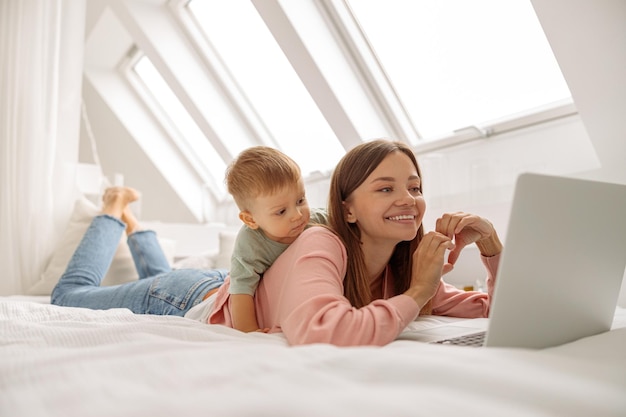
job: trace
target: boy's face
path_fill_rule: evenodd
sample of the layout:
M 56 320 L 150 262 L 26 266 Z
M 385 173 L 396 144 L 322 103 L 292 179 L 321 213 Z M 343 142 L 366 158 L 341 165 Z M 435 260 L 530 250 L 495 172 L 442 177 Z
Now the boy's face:
M 269 239 L 277 242 L 291 244 L 305 228 L 309 221 L 310 217 L 310 210 L 305 195 L 305 191 L 303 182 L 299 180 L 298 184 L 291 187 L 287 187 L 273 194 L 262 196 L 255 198 L 253 203 L 249 211 L 242 211 L 239 215 L 240 219 L 248 226 L 254 229 L 260 228 Z

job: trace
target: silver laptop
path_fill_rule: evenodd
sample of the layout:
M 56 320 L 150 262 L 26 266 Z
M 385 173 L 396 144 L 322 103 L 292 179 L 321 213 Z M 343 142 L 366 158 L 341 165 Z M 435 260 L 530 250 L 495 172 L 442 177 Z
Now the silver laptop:
M 461 344 L 470 336 L 483 340 L 472 345 L 505 347 L 542 348 L 559 345 L 610 330 L 626 265 L 626 185 L 614 184 L 577 179 L 526 173 L 519 176 L 516 184 L 510 217 L 489 318 L 443 324 L 426 330 L 405 331 L 400 338 L 434 343 Z

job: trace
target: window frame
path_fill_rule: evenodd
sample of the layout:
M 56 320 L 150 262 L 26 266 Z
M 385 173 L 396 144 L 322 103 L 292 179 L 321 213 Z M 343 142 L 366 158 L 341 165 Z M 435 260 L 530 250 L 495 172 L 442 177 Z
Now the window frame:
M 346 0 L 318 0 L 317 3 L 344 43 L 344 47 L 358 69 L 366 87 L 370 89 L 370 95 L 375 98 L 384 116 L 388 118 L 387 123 L 393 127 L 394 131 L 399 132 L 399 138 L 411 144 L 418 154 L 447 148 L 525 128 L 578 114 L 572 98 L 550 103 L 515 114 L 505 116 L 497 120 L 486 123 L 479 123 L 455 130 L 452 134 L 438 136 L 427 141 L 422 138 L 404 106 L 400 97 L 383 68 L 365 34 L 359 25 Z
M 506 133 L 546 123 L 557 119 L 579 115 L 571 100 L 547 105 L 543 108 L 531 110 L 482 125 L 469 126 L 432 141 L 411 143 L 418 135 L 397 95 L 362 34 L 353 38 L 348 35 L 354 30 L 341 26 L 346 12 L 340 8 L 347 5 L 345 0 L 316 0 L 310 2 L 325 23 L 326 36 L 334 38 L 336 50 L 341 52 L 344 61 L 338 64 L 344 69 L 348 69 L 361 90 L 359 98 L 365 101 L 378 124 L 391 132 L 386 136 L 409 143 L 418 154 L 446 149 L 470 142 L 497 138 Z M 289 8 L 295 5 L 279 0 L 251 0 L 267 24 L 279 21 L 288 23 L 286 37 L 292 34 L 298 38 L 297 52 L 285 47 L 285 37 L 277 40 L 300 76 L 344 148 L 348 149 L 370 138 L 362 136 L 349 101 L 331 89 L 333 81 L 328 78 L 315 48 L 311 48 L 306 33 L 298 29 L 298 19 Z M 251 145 L 258 144 L 276 146 L 268 131 L 227 69 L 212 62 L 211 58 L 204 55 L 204 48 L 194 40 L 194 29 L 180 9 L 187 4 L 187 0 L 155 0 L 133 7 L 110 3 L 111 7 L 118 18 L 123 20 L 142 7 L 158 8 L 160 13 L 167 13 L 166 18 L 177 23 L 166 29 L 172 35 L 181 38 L 176 41 L 186 49 L 185 54 L 195 55 L 196 61 L 202 64 L 201 72 L 221 89 L 227 104 L 232 108 L 238 118 L 254 139 Z M 217 205 L 230 202 L 230 196 L 211 184 L 217 183 L 221 178 L 207 179 L 196 166 L 199 162 L 185 156 L 187 163 L 202 180 L 198 185 L 208 187 Z M 204 120 L 200 126 L 211 143 L 227 164 L 233 157 L 208 122 Z M 163 66 L 168 67 L 167 58 L 149 44 L 145 53 L 150 57 L 157 55 L 158 62 L 153 62 L 161 72 Z M 136 49 L 143 43 L 153 42 L 148 32 L 138 34 L 132 31 L 125 22 L 126 29 L 130 32 Z M 194 102 L 180 81 L 173 80 L 177 87 L 174 92 L 183 96 L 185 106 L 195 108 Z M 149 100 L 137 93 L 140 89 L 136 85 L 130 89 L 135 92 L 152 119 L 159 120 L 158 113 L 147 104 Z M 196 198 L 182 196 L 189 193 L 191 188 L 185 191 L 177 190 L 183 201 L 194 211 Z M 166 80 L 178 77 L 173 68 L 165 68 L 167 75 Z M 196 120 L 203 117 L 197 107 L 191 116 Z M 319 182 L 319 175 L 315 174 L 304 181 Z M 128 84 L 132 87 L 131 77 L 124 76 Z M 167 135 L 173 141 L 174 134 L 168 131 Z M 303 69 L 304 65 L 311 65 L 314 69 Z M 322 174 L 326 179 L 330 172 Z M 136 14 L 132 18 L 140 19 Z
M 125 59 L 120 62 L 118 69 L 131 88 L 152 115 L 154 120 L 166 134 L 176 147 L 184 156 L 195 173 L 201 180 L 204 187 L 211 191 L 216 198 L 221 201 L 228 197 L 224 186 L 219 184 L 202 159 L 199 157 L 192 144 L 187 141 L 184 136 L 177 127 L 176 124 L 158 102 L 148 87 L 135 70 L 135 66 L 142 58 L 149 59 L 141 50 L 134 46 Z

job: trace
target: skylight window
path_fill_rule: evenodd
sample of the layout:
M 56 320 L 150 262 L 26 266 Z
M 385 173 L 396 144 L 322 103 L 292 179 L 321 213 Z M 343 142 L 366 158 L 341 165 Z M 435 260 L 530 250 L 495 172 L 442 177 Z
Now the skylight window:
M 351 9 L 421 137 L 427 140 L 447 135 L 456 130 L 523 113 L 554 103 L 571 102 L 571 96 L 530 2 L 526 0 L 475 0 L 422 0 L 418 1 L 398 0 L 354 0 L 349 3 Z
M 345 151 L 266 26 L 249 0 L 229 0 L 225 1 L 191 1 L 187 6 L 215 53 L 221 60 L 238 87 L 240 94 L 244 96 L 267 132 L 267 145 L 278 147 L 297 161 L 305 175 L 315 171 L 327 171 L 332 169 Z
M 195 122 L 193 120 L 180 101 L 159 73 L 151 61 L 143 55 L 132 68 L 145 85 L 155 102 L 156 106 L 155 111 L 161 115 L 160 120 L 167 124 L 163 127 L 169 130 L 170 135 L 177 144 L 178 148 L 184 153 L 187 159 L 194 168 L 205 184 L 212 188 L 216 195 L 222 195 L 225 191 L 225 187 L 218 180 L 224 177 L 226 166 L 225 162 L 216 152 Z

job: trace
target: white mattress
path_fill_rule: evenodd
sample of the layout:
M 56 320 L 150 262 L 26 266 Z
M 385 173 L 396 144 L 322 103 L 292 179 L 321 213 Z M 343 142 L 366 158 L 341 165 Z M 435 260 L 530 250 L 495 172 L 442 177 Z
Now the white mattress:
M 617 309 L 613 331 L 554 348 L 537 351 L 529 350 L 439 346 L 399 340 L 384 347 L 340 348 L 322 344 L 290 348 L 281 334 L 244 334 L 222 326 L 210 326 L 179 317 L 136 315 L 125 309 L 97 311 L 48 305 L 45 297 L 0 297 L 0 416 L 61 416 L 65 417 L 114 416 L 393 416 L 448 415 L 479 416 L 626 416 L 626 309 Z

